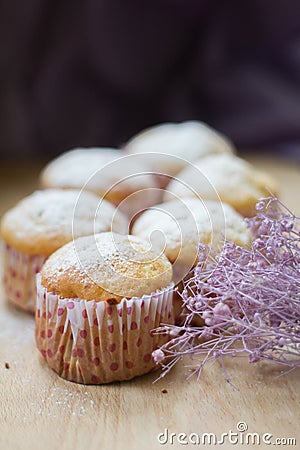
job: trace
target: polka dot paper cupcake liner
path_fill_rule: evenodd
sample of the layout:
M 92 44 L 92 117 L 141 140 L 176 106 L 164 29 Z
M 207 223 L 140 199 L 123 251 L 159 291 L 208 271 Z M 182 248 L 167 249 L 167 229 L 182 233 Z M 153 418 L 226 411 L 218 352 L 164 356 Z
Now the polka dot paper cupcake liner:
M 3 260 L 3 280 L 5 295 L 12 303 L 23 309 L 31 312 L 35 312 L 36 300 L 36 275 L 41 269 L 46 259 L 46 257 L 38 255 L 31 255 L 20 251 L 6 244 L 4 245 Z
M 47 291 L 41 284 L 41 276 L 37 275 L 37 294 L 36 327 L 35 331 L 37 347 L 51 369 L 58 373 L 61 377 L 74 382 L 88 384 L 102 384 L 117 381 L 128 380 L 140 375 L 145 374 L 157 368 L 151 353 L 167 341 L 168 337 L 153 332 L 161 323 L 174 324 L 173 305 L 173 285 L 151 295 L 146 295 L 141 298 L 123 299 L 119 304 L 111 305 L 106 302 L 97 302 L 93 300 L 67 299 Z

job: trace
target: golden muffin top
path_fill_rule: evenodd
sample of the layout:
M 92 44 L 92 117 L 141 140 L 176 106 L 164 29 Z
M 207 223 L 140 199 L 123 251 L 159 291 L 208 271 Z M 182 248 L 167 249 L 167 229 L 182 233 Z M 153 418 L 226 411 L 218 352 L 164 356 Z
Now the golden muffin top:
M 155 178 L 149 171 L 149 166 L 144 163 L 141 158 L 135 157 L 130 157 L 120 150 L 109 148 L 102 148 L 79 148 L 68 151 L 59 156 L 48 164 L 43 170 L 40 177 L 41 183 L 44 188 L 51 188 L 51 187 L 68 189 L 73 188 L 80 189 L 84 186 L 86 190 L 92 191 L 106 199 L 117 205 L 125 198 L 138 190 L 143 189 L 155 188 L 157 185 Z
M 1 234 L 6 243 L 25 253 L 47 256 L 68 242 L 74 237 L 84 236 L 99 232 L 111 230 L 122 233 L 128 232 L 128 221 L 122 213 L 116 210 L 113 205 L 90 192 L 74 190 L 47 189 L 42 191 L 37 191 L 22 200 L 3 216 L 1 224 Z
M 200 243 L 205 244 L 216 250 L 221 250 L 225 238 L 242 246 L 247 246 L 250 242 L 250 234 L 241 215 L 228 205 L 220 202 L 212 201 L 202 201 L 196 198 L 183 198 L 160 204 L 153 207 L 143 213 L 135 222 L 131 233 L 149 241 L 151 241 L 152 245 L 162 249 L 173 264 L 176 261 L 185 265 L 187 269 L 193 267 L 197 261 L 197 257 L 198 247 Z
M 125 148 L 128 153 L 133 154 L 143 154 L 151 167 L 155 170 L 161 171 L 169 175 L 174 175 L 184 168 L 188 161 L 192 162 L 204 156 L 215 153 L 233 153 L 235 150 L 229 139 L 206 124 L 199 121 L 188 121 L 180 123 L 164 123 L 147 129 L 139 133 L 135 136 L 127 143 Z M 146 155 L 146 153 L 151 153 L 155 153 L 155 158 Z
M 112 304 L 120 302 L 124 298 L 140 297 L 146 294 L 150 294 L 167 287 L 172 278 L 172 266 L 164 254 L 151 249 L 148 242 L 134 236 L 107 232 L 80 238 L 65 245 L 50 256 L 44 265 L 41 273 L 43 286 L 50 292 L 54 292 L 64 298 L 77 298 L 86 300 L 107 301 Z
M 255 213 L 255 203 L 262 197 L 270 196 L 270 190 L 275 196 L 278 190 L 276 183 L 273 178 L 264 172 L 257 169 L 248 162 L 232 154 L 214 154 L 198 160 L 191 166 L 187 167 L 182 171 L 168 184 L 164 197 L 165 202 L 176 197 L 199 197 L 203 199 L 216 200 L 218 199 L 229 204 L 243 215 L 247 216 Z

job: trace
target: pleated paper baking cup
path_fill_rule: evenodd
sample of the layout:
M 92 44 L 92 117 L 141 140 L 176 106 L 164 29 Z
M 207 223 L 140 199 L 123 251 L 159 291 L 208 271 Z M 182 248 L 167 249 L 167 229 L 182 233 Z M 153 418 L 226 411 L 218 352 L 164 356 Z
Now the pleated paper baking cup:
M 31 312 L 35 312 L 36 302 L 36 275 L 41 269 L 46 259 L 45 256 L 27 254 L 20 251 L 6 244 L 5 243 L 3 254 L 3 280 L 5 295 L 14 304 L 23 309 Z
M 173 285 L 149 295 L 145 295 L 141 298 L 123 299 L 119 304 L 111 305 L 106 302 L 97 302 L 93 300 L 71 299 L 62 298 L 58 295 L 48 292 L 41 284 L 41 277 L 39 273 L 37 280 L 36 341 L 38 348 L 50 367 L 62 377 L 70 381 L 87 384 L 102 384 L 117 381 L 128 380 L 151 371 L 157 367 L 152 357 L 152 352 L 168 340 L 168 336 L 153 333 L 154 329 L 158 327 L 161 323 L 174 324 L 173 307 Z

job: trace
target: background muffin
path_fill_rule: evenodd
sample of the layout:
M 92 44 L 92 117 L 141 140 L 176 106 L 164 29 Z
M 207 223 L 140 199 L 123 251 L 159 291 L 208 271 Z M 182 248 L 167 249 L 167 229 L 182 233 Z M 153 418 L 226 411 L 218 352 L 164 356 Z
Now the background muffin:
M 127 232 L 128 222 L 124 215 L 116 210 L 109 202 L 100 199 L 94 194 L 90 192 L 80 192 L 76 190 L 63 191 L 63 190 L 50 189 L 35 192 L 21 201 L 3 216 L 1 224 L 1 234 L 5 243 L 4 262 L 4 283 L 6 295 L 10 301 L 27 310 L 35 311 L 35 276 L 40 270 L 46 258 L 57 249 L 75 237 L 88 235 L 94 232 L 114 230 L 123 233 Z
M 189 121 L 180 123 L 166 123 L 155 126 L 140 132 L 127 143 L 125 148 L 128 153 L 133 154 L 143 154 L 148 163 L 154 171 L 172 176 L 175 175 L 186 166 L 187 161 L 192 162 L 204 156 L 214 153 L 230 153 L 234 152 L 233 144 L 227 138 L 204 123 L 197 121 Z M 145 154 L 155 152 L 155 158 Z M 165 185 L 169 181 L 165 177 Z
M 221 202 L 209 201 L 202 202 L 196 198 L 183 198 L 158 205 L 146 211 L 138 218 L 133 226 L 132 233 L 151 242 L 154 248 L 162 249 L 173 265 L 173 281 L 178 284 L 179 293 L 182 288 L 181 281 L 186 280 L 198 260 L 198 248 L 200 243 L 206 244 L 216 251 L 221 250 L 225 238 L 242 246 L 250 244 L 250 235 L 242 217 L 230 206 Z M 175 321 L 181 312 L 181 295 L 174 294 Z
M 152 205 L 161 199 L 161 193 L 157 189 L 158 185 L 155 177 L 151 174 L 151 170 L 144 160 L 139 156 L 127 156 L 120 150 L 109 148 L 78 148 L 64 153 L 48 164 L 42 172 L 40 178 L 42 187 L 46 188 L 53 187 L 57 187 L 66 189 L 71 188 L 76 188 L 81 189 L 84 185 L 87 190 L 94 192 L 117 206 L 124 212 L 131 217 L 141 209 Z
M 197 253 L 199 243 L 207 244 L 216 249 L 221 248 L 225 238 L 243 246 L 248 244 L 250 239 L 248 231 L 242 217 L 231 207 L 224 203 L 212 201 L 207 201 L 203 202 L 196 198 L 183 198 L 160 204 L 153 207 L 143 213 L 136 221 L 132 229 L 132 234 L 151 241 L 153 246 L 162 249 L 170 261 L 178 266 L 183 266 L 187 268 L 193 267 L 197 260 Z
M 246 161 L 234 155 L 226 154 L 220 154 L 218 155 L 211 155 L 198 160 L 178 174 L 176 178 L 170 181 L 164 194 L 164 200 L 167 201 L 175 197 L 198 197 L 205 200 L 220 200 L 229 204 L 244 216 L 252 216 L 255 212 L 255 205 L 260 198 L 270 195 L 270 191 L 275 195 L 278 190 L 276 183 L 271 176 L 257 169 Z
M 128 379 L 148 372 L 156 366 L 151 355 L 153 350 L 166 341 L 167 337 L 151 333 L 161 322 L 173 324 L 172 288 L 169 284 L 172 278 L 172 268 L 166 256 L 150 249 L 147 242 L 133 236 L 123 236 L 111 233 L 101 233 L 97 235 L 80 238 L 66 245 L 50 256 L 43 267 L 38 289 L 38 307 L 36 315 L 36 341 L 39 349 L 51 368 L 64 378 L 81 383 L 96 384 Z

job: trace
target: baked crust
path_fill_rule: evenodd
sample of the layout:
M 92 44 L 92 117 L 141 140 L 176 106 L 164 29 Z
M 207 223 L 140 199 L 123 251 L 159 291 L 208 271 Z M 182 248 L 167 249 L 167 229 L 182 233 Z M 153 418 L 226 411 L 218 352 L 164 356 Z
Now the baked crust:
M 42 191 L 37 191 L 22 200 L 4 215 L 1 224 L 1 235 L 7 244 L 25 253 L 48 256 L 63 245 L 70 241 L 74 237 L 89 235 L 95 232 L 109 231 L 112 229 L 117 232 L 126 233 L 128 228 L 128 221 L 122 213 L 116 210 L 114 206 L 90 192 L 81 192 L 77 190 L 69 190 L 49 189 Z
M 43 170 L 40 176 L 41 185 L 45 188 L 56 187 L 54 188 L 68 189 L 73 188 L 80 189 L 84 187 L 116 205 L 129 196 L 137 191 L 144 189 L 157 188 L 157 183 L 155 177 L 149 171 L 149 167 L 139 158 L 130 157 L 120 150 L 109 148 L 78 148 L 64 153 L 49 163 Z
M 192 162 L 200 158 L 213 153 L 233 153 L 235 150 L 233 145 L 228 138 L 202 122 L 198 121 L 187 121 L 180 123 L 165 123 L 147 129 L 137 134 L 127 143 L 125 148 L 128 153 L 133 154 L 143 154 L 151 167 L 156 171 L 164 173 L 168 175 L 174 175 L 184 168 L 188 162 Z M 145 154 L 153 151 L 155 157 Z
M 144 212 L 136 221 L 133 226 L 132 233 L 146 240 L 151 240 L 153 245 L 155 245 L 155 236 L 154 232 L 158 231 L 162 233 L 164 240 L 164 251 L 169 260 L 173 263 L 176 261 L 191 268 L 197 262 L 197 252 L 199 243 L 207 244 L 216 249 L 221 248 L 225 237 L 239 245 L 245 246 L 250 243 L 250 235 L 241 215 L 228 205 L 224 203 L 212 201 L 207 201 L 203 202 L 196 198 L 184 198 L 160 204 Z
M 168 286 L 172 278 L 172 267 L 165 255 L 149 248 L 148 242 L 134 236 L 111 233 L 100 233 L 96 235 L 80 238 L 62 247 L 49 257 L 42 269 L 42 285 L 50 292 L 54 292 L 64 298 L 77 298 L 86 300 L 105 301 L 112 304 L 118 303 L 124 298 L 140 297 L 145 294 L 149 294 Z
M 214 200 L 218 199 L 229 204 L 244 216 L 254 215 L 256 202 L 262 197 L 270 196 L 270 192 L 275 195 L 278 193 L 278 188 L 274 179 L 264 172 L 257 169 L 248 162 L 234 155 L 228 154 L 220 154 L 218 155 L 211 155 L 196 161 L 193 165 L 186 168 L 177 175 L 176 179 L 171 180 L 166 189 L 164 196 L 164 201 L 168 201 L 176 197 L 198 197 L 203 199 Z

